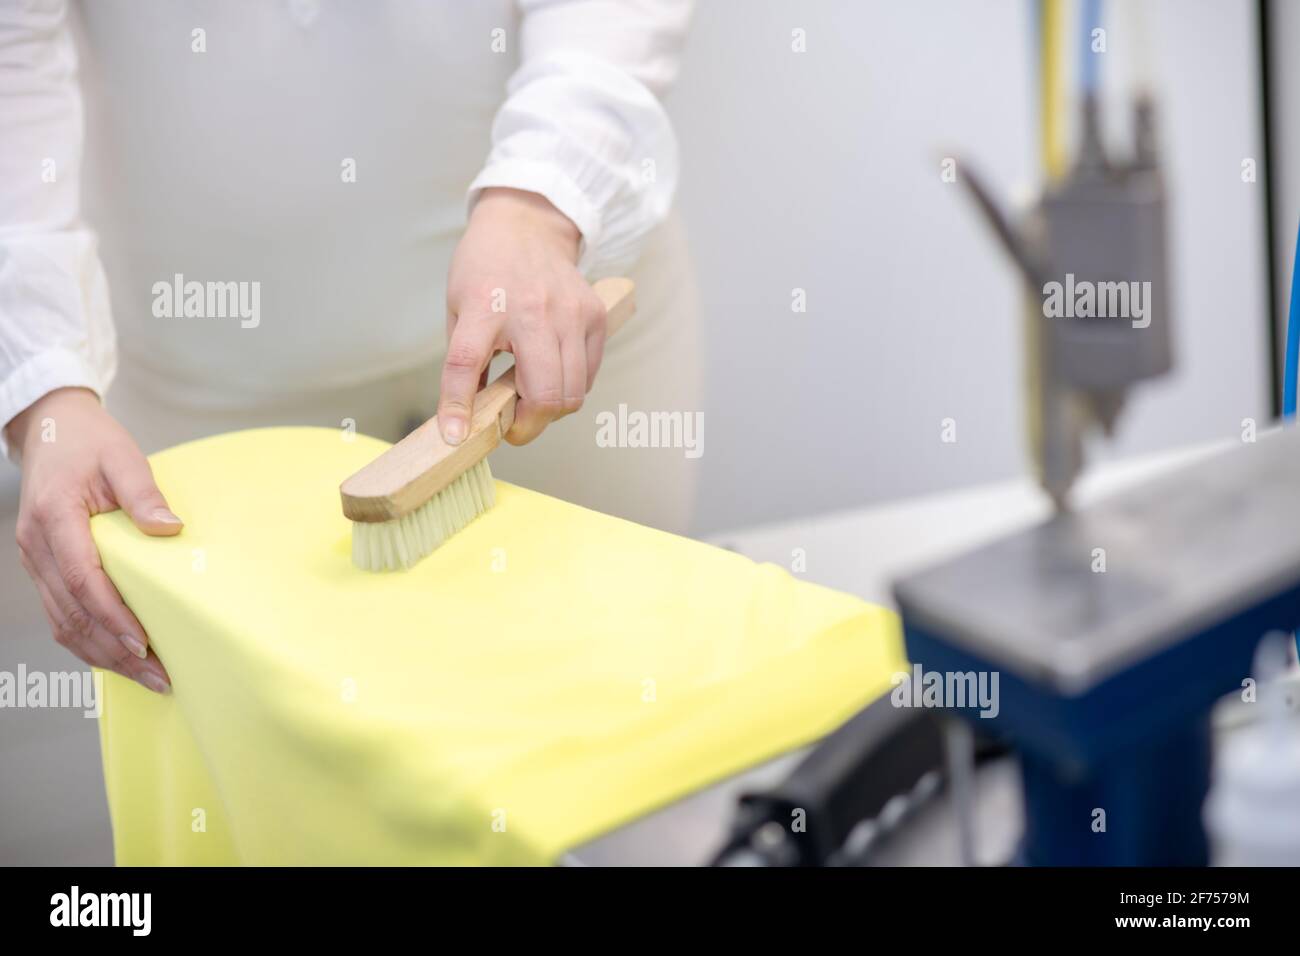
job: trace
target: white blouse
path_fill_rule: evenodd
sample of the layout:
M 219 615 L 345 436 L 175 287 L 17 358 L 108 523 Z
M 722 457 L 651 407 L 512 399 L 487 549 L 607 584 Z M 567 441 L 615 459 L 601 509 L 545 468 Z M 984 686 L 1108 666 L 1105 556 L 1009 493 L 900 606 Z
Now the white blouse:
M 590 276 L 623 272 L 636 257 L 645 237 L 667 214 L 677 178 L 676 141 L 659 98 L 674 79 L 691 0 L 335 0 L 151 2 L 88 0 L 70 13 L 64 0 L 0 4 L 0 425 L 55 387 L 84 386 L 104 394 L 122 356 L 179 401 L 232 408 L 288 392 L 353 385 L 436 361 L 444 348 L 446 268 L 477 189 L 507 186 L 541 193 L 577 225 L 583 236 L 580 267 Z

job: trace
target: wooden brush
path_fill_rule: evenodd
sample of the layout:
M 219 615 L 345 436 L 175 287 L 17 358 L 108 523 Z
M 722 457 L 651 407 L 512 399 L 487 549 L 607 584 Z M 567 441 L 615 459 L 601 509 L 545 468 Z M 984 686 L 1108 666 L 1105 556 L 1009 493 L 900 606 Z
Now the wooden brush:
M 377 571 L 410 567 L 494 504 L 494 484 L 486 458 L 513 425 L 517 396 L 514 366 L 476 394 L 468 435 L 461 444 L 452 447 L 441 438 L 436 415 L 343 482 L 340 489 L 344 515 L 352 521 L 352 560 L 358 568 Z M 593 287 L 607 309 L 607 336 L 612 336 L 635 311 L 633 282 L 622 277 L 598 280 Z

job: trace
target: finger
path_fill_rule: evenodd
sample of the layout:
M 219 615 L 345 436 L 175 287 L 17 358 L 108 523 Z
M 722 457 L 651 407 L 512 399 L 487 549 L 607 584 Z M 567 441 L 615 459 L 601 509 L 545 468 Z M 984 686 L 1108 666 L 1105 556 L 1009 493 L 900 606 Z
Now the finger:
M 110 488 L 117 503 L 139 529 L 146 534 L 160 536 L 177 535 L 184 524 L 171 510 L 155 481 L 148 460 L 134 447 L 118 456 L 104 461 L 103 476 Z
M 605 336 L 603 330 L 598 332 L 589 332 L 585 338 L 585 342 L 587 361 L 587 373 L 588 377 L 587 386 L 588 392 L 593 386 L 598 372 L 602 364 L 605 342 Z
M 519 396 L 516 406 L 514 423 L 505 437 L 510 444 L 521 445 L 534 439 L 551 422 L 563 414 L 564 379 L 559 340 L 548 330 L 539 328 L 521 341 L 516 350 L 516 384 Z
M 580 332 L 561 340 L 560 347 L 563 381 L 563 396 L 562 414 L 567 415 L 578 411 L 582 406 L 588 389 L 587 354 L 585 338 Z
M 37 589 L 53 636 L 56 642 L 70 651 L 76 656 L 88 664 L 99 667 L 109 667 L 112 661 L 94 645 L 89 643 L 85 635 L 75 628 L 69 626 L 68 620 L 37 571 L 33 568 L 27 568 Z M 28 562 L 24 560 L 24 566 L 28 567 Z
M 96 630 L 102 632 L 58 583 L 57 570 L 53 574 L 54 586 L 59 589 L 58 597 L 52 592 L 42 565 L 53 566 L 52 556 L 46 550 L 45 559 L 41 564 L 33 564 L 24 558 L 24 563 L 36 586 L 56 641 L 85 662 L 93 666 L 124 673 L 125 662 L 140 660 L 111 638 L 107 646 L 95 638 Z
M 590 298 L 590 314 L 586 323 L 585 339 L 587 379 L 586 390 L 590 392 L 602 362 L 607 333 L 607 311 L 603 303 L 593 292 Z
M 115 658 L 124 649 L 120 642 L 112 655 L 106 655 L 89 639 L 95 625 L 87 613 L 68 595 L 59 575 L 57 566 L 42 532 L 38 541 L 25 543 L 20 550 L 22 564 L 37 587 L 56 642 L 87 663 L 111 669 Z
M 170 693 L 171 687 L 170 678 L 164 666 L 151 648 L 144 660 L 132 657 L 126 664 L 126 676 L 152 691 L 162 694 Z
M 458 445 L 468 434 L 473 408 L 473 401 L 481 377 L 489 362 L 495 337 L 495 330 L 487 321 L 456 321 L 450 340 L 441 376 L 440 395 L 437 416 L 441 433 L 447 444 Z
M 87 618 L 76 613 L 76 605 L 65 592 L 64 601 L 72 616 L 61 607 L 43 578 L 33 575 L 56 641 L 86 663 L 128 678 L 157 693 L 167 693 L 170 689 L 170 679 L 161 662 L 151 650 L 143 660 L 126 649 L 122 643 L 100 626 L 92 623 L 87 632 Z
M 33 578 L 36 582 L 49 618 L 56 642 L 86 662 L 98 666 L 117 671 L 126 658 L 139 659 L 119 641 L 111 640 L 106 647 L 103 642 L 95 639 L 98 633 L 107 633 L 69 593 L 63 583 L 52 554 L 46 547 L 35 559 Z
M 147 651 L 147 637 L 142 627 L 102 568 L 99 554 L 90 535 L 88 514 L 73 507 L 51 515 L 45 526 L 45 536 L 54 567 L 42 575 L 57 600 L 64 591 L 78 609 L 72 612 L 63 601 L 58 601 L 66 614 L 88 617 L 90 623 L 99 626 L 121 643 L 127 651 L 143 659 Z
M 487 386 L 491 369 L 492 362 L 504 351 L 500 349 L 494 349 L 480 376 L 478 387 L 480 391 Z

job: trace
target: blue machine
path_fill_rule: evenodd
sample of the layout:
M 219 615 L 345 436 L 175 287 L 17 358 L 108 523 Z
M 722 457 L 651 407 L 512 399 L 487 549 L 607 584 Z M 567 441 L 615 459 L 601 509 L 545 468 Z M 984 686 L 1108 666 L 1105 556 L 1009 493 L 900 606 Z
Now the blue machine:
M 1290 632 L 1300 619 L 1300 432 L 1290 429 L 1247 443 L 1087 509 L 1058 514 L 1048 522 L 907 578 L 895 586 L 910 660 L 937 675 L 998 674 L 999 706 L 982 710 L 969 700 L 949 707 L 982 730 L 1002 738 L 1020 756 L 1026 821 L 1020 862 L 1036 865 L 1205 865 L 1209 857 L 1201 813 L 1211 769 L 1210 709 L 1219 696 L 1241 690 L 1259 640 L 1270 631 Z

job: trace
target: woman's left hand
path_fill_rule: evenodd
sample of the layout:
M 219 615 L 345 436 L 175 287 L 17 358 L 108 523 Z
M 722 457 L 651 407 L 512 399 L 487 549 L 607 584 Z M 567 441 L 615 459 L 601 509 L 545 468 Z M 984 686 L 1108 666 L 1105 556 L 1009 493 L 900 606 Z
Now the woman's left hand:
M 580 235 L 575 225 L 539 194 L 504 188 L 487 188 L 478 196 L 466 231 L 453 255 L 448 282 L 448 348 L 442 376 L 438 415 L 440 429 L 446 442 L 458 445 L 468 434 L 475 392 L 484 385 L 488 363 L 499 350 L 515 355 L 518 398 L 514 422 L 505 439 L 516 446 L 533 440 L 551 422 L 580 409 L 602 359 L 606 325 L 605 307 L 576 267 Z

